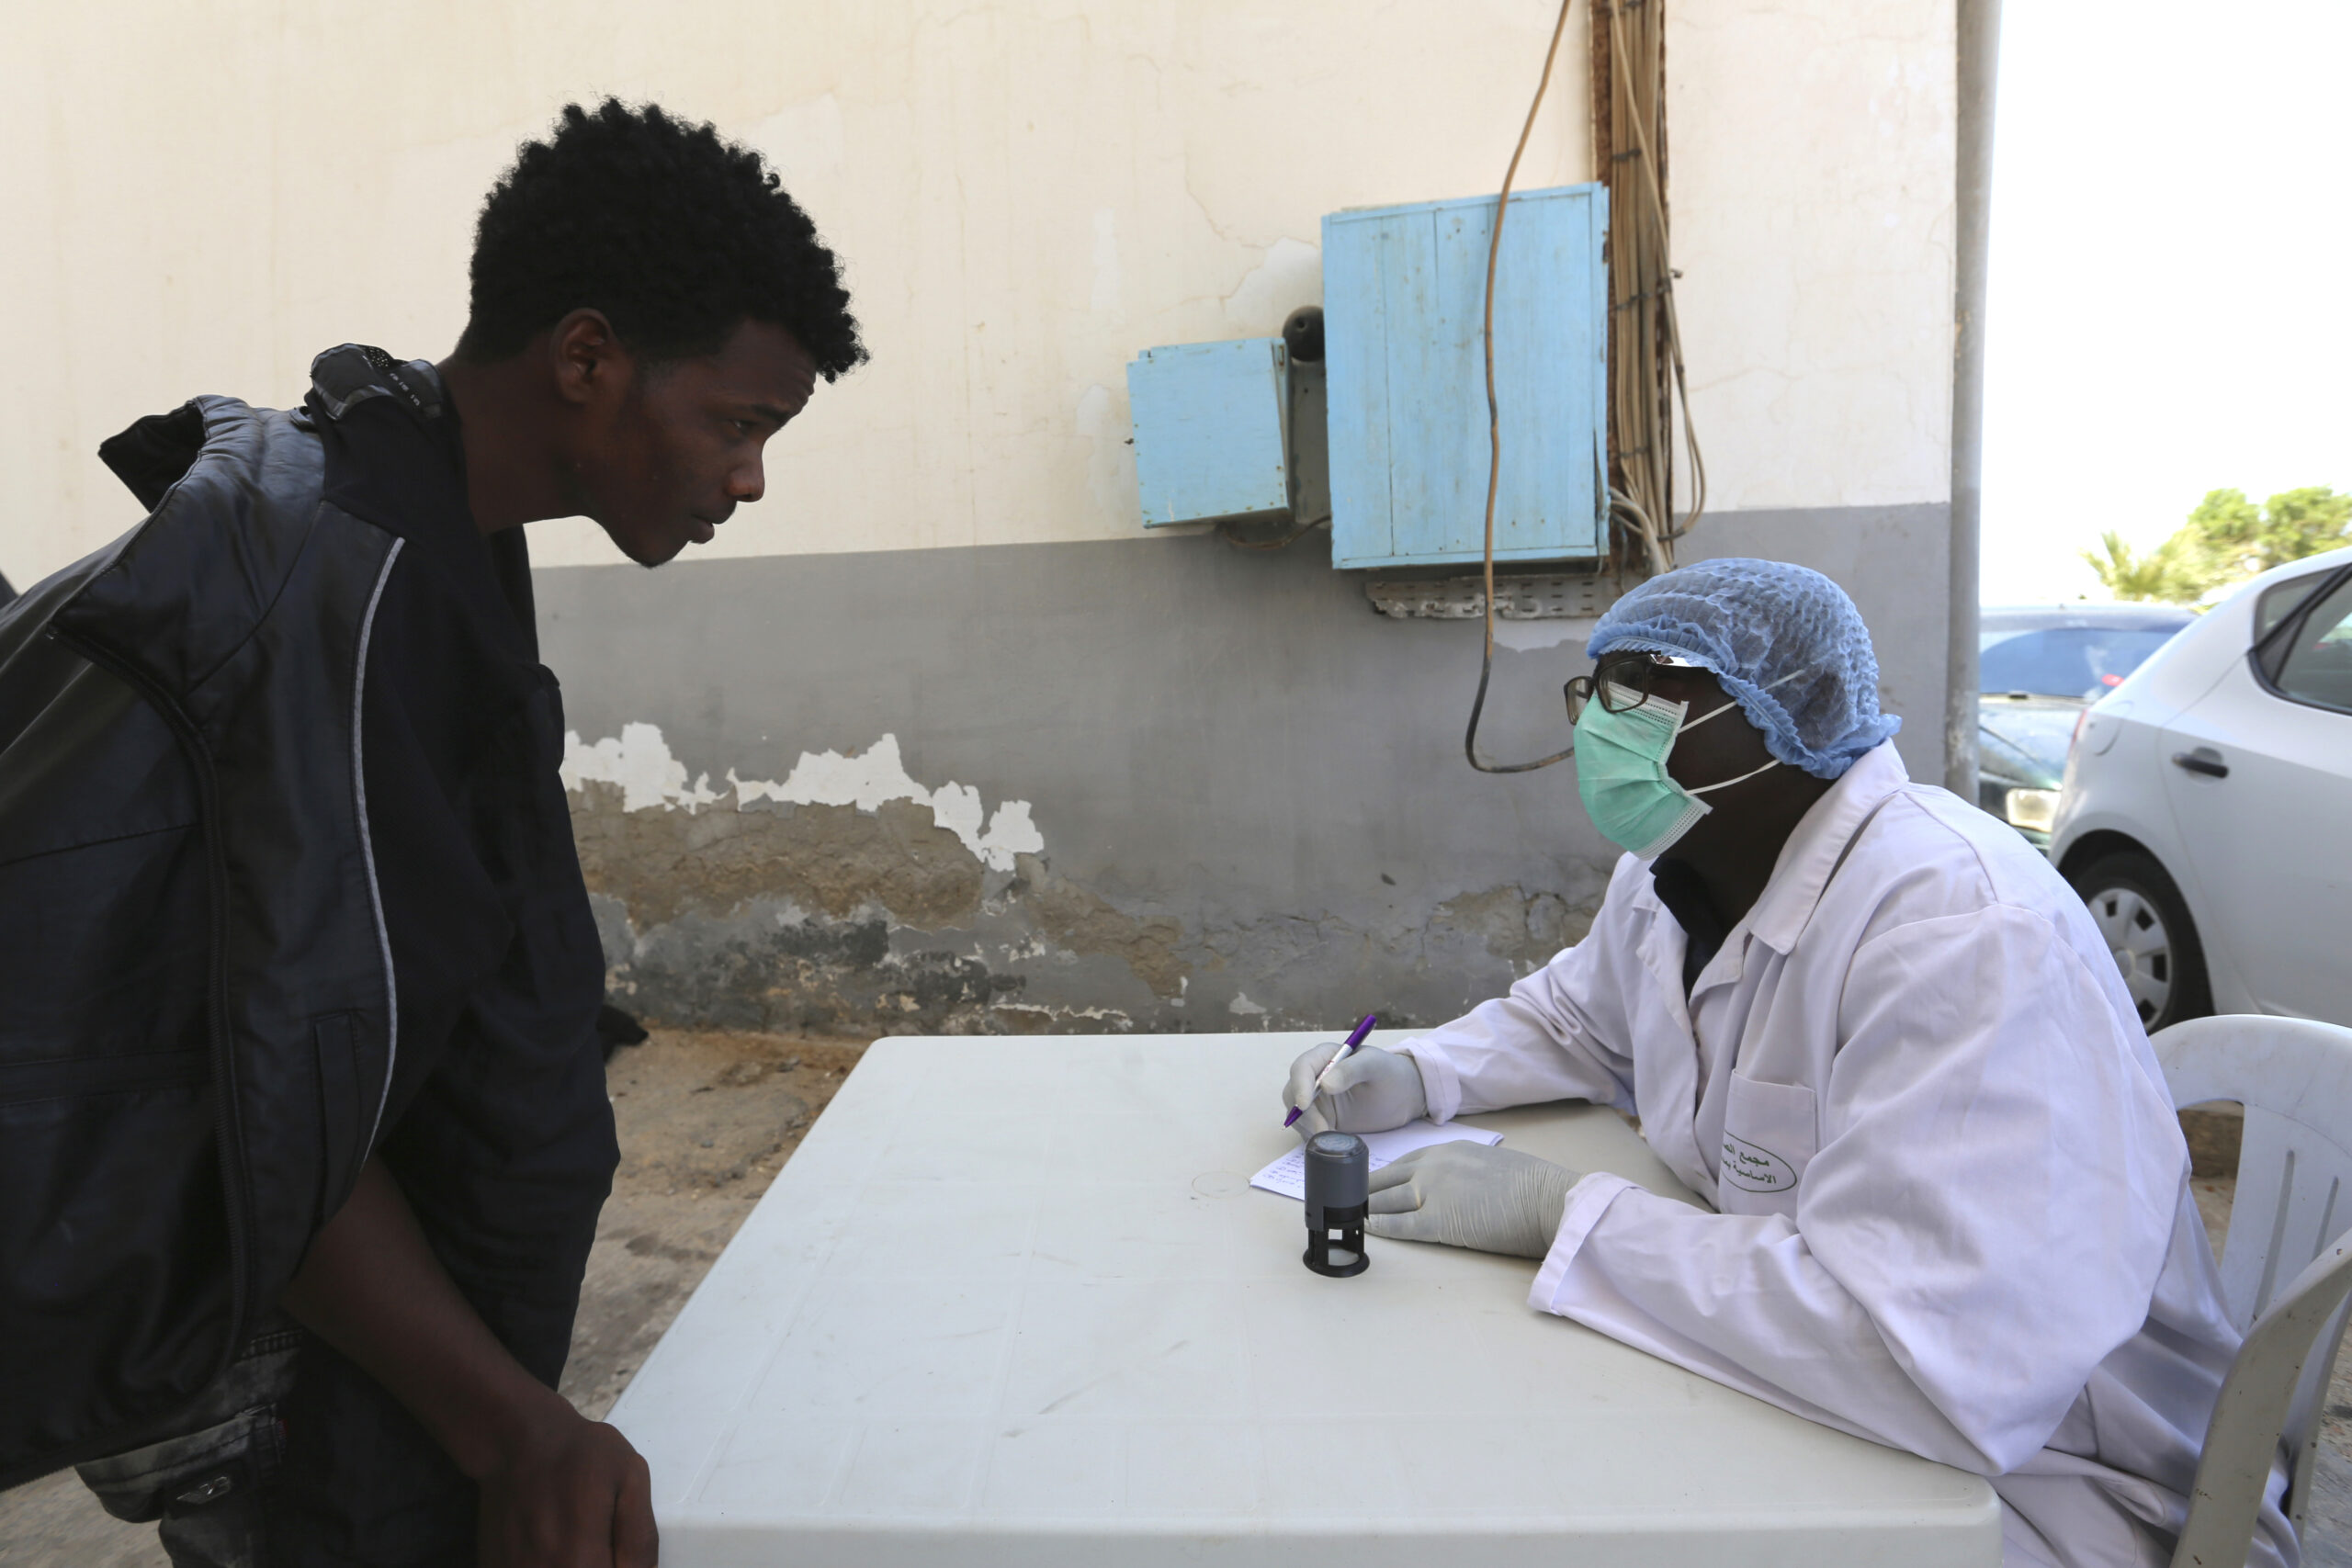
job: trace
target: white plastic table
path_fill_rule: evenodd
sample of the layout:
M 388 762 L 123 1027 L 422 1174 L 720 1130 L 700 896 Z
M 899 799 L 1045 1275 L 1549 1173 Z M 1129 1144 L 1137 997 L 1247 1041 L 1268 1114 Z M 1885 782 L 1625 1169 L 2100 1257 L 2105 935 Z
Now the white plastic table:
M 1992 1567 L 1999 1562 L 1999 1502 L 1983 1479 L 1830 1431 L 1525 1304 L 1534 1263 L 1373 1238 L 1367 1273 L 1334 1280 L 1305 1269 L 1302 1205 L 1248 1187 L 1249 1175 L 1289 1146 L 1278 1100 L 1288 1061 L 1321 1034 L 888 1039 L 871 1047 L 647 1362 L 611 1416 L 650 1462 L 665 1568 L 817 1564 L 1146 1568 L 1175 1563 L 1358 1568 L 1594 1563 Z M 1605 1109 L 1552 1105 L 1478 1118 L 1513 1147 L 1690 1196 L 1631 1131 Z

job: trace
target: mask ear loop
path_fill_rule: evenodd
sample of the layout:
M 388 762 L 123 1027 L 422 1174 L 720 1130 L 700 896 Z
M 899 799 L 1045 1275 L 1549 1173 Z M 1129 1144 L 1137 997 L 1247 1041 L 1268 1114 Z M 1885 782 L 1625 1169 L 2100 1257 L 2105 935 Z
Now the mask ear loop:
M 1690 719 L 1677 726 L 1676 733 L 1677 739 L 1682 733 L 1737 705 L 1737 701 L 1733 699 L 1696 719 Z M 1812 669 L 1803 669 L 1790 673 L 1758 690 L 1768 692 L 1814 672 Z M 1724 782 L 1739 782 L 1736 780 Z M 1712 788 L 1720 786 L 1706 786 Z
M 1723 789 L 1752 778 L 1782 764 L 1779 758 L 1772 758 L 1760 766 L 1736 777 L 1702 786 L 1683 786 L 1684 793 L 1694 797 Z M 1737 705 L 1736 700 L 1733 700 L 1706 714 L 1678 725 L 1674 734 L 1676 739 L 1688 730 Z M 1782 677 L 1761 690 L 1770 691 L 1813 671 L 1802 670 Z
M 1764 764 L 1747 773 L 1730 779 L 1702 786 L 1684 786 L 1684 793 L 1695 796 L 1723 789 L 1752 778 L 1773 768 L 1782 765 L 1778 758 L 1770 760 Z
M 1677 739 L 1685 732 L 1736 706 L 1736 701 L 1728 702 L 1695 719 L 1689 719 L 1678 725 L 1674 734 Z

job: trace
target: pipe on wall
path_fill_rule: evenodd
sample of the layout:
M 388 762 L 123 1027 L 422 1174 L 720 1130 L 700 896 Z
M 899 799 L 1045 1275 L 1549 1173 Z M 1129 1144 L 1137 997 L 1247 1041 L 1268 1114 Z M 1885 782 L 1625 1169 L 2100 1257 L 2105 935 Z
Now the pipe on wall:
M 1984 326 L 2001 0 L 1957 0 L 1957 249 L 1955 276 L 1947 683 L 1944 732 L 1945 787 L 1973 803 L 1978 789 L 1977 726 L 1984 363 Z

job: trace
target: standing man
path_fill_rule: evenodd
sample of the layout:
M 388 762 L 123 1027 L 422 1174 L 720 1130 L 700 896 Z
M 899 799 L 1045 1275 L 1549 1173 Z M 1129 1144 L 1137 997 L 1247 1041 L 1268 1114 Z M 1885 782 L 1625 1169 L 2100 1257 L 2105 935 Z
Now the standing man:
M 2169 1560 L 2220 1386 L 2238 1346 L 2188 1182 L 2189 1162 L 2163 1076 L 2108 950 L 2073 891 L 2017 832 L 1940 789 L 1909 783 L 1878 707 L 1876 659 L 1855 606 L 1821 573 L 1780 563 L 1725 558 L 1663 574 L 1626 594 L 1595 627 L 1593 675 L 1569 682 L 1580 795 L 1599 829 L 1624 851 L 1588 938 L 1495 1000 L 1395 1052 L 1362 1052 L 1338 1067 L 1301 1129 L 1367 1131 L 1536 1101 L 1583 1099 L 1639 1114 L 1644 1138 L 1714 1213 L 1503 1149 L 1452 1143 L 1406 1156 L 1373 1176 L 1368 1227 L 1380 1235 L 1543 1259 L 1530 1302 L 1813 1420 L 1989 1477 L 2003 1502 L 2006 1563 L 2135 1568 Z M 2249 1561 L 2271 1568 L 2296 1561 L 2276 1466 Z M 1295 1063 L 1285 1100 L 1305 1105 L 1332 1046 Z
M 558 775 L 564 729 L 555 677 L 538 663 L 523 524 L 585 513 L 634 561 L 659 566 L 763 493 L 763 444 L 865 354 L 831 253 L 757 154 L 661 111 L 606 102 L 526 146 L 481 213 L 465 334 L 438 367 L 348 344 L 319 355 L 302 408 L 282 413 L 211 397 L 137 423 L 100 453 L 152 513 L 137 529 L 0 613 L 0 1485 L 74 1462 L 112 1512 L 154 1520 L 178 1565 L 651 1564 L 656 1546 L 645 1465 L 622 1438 L 557 1395 L 584 1264 L 617 1155 L 594 1027 L 604 971 Z

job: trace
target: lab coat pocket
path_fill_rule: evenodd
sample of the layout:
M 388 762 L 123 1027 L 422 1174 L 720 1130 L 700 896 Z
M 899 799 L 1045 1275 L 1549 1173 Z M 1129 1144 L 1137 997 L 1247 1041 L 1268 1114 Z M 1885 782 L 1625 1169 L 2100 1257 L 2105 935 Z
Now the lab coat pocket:
M 1795 1215 L 1797 1189 L 1818 1143 L 1816 1099 L 1810 1088 L 1752 1079 L 1736 1073 L 1730 1078 L 1718 1180 L 1720 1211 L 1727 1213 Z

